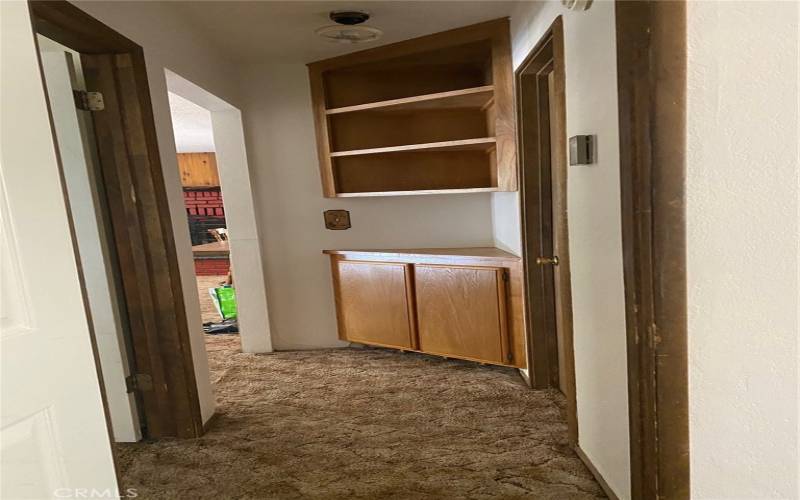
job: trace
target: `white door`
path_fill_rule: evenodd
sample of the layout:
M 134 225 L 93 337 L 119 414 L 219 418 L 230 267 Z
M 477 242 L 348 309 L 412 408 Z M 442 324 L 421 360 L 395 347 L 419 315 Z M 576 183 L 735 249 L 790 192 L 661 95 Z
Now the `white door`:
M 100 194 L 98 190 L 96 150 L 89 134 L 92 129 L 92 112 L 76 108 L 73 90 L 86 90 L 78 54 L 40 35 L 38 39 L 41 62 L 62 169 L 85 288 L 113 435 L 115 442 L 135 442 L 141 440 L 141 435 L 134 393 L 127 392 L 126 377 L 131 374 L 127 353 L 123 316 L 116 291 L 121 288 L 114 280 L 113 259 Z
M 4 499 L 74 497 L 84 491 L 117 491 L 116 477 L 99 382 L 55 150 L 28 9 L 28 2 L 0 2 L 0 273 L 0 357 L 0 496 Z

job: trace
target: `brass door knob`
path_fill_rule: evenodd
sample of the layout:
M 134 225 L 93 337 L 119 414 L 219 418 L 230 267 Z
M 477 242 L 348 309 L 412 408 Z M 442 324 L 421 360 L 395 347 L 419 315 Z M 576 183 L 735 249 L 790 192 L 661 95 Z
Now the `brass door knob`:
M 556 266 L 559 264 L 559 260 L 557 256 L 549 257 L 541 257 L 541 256 L 536 258 L 536 263 L 539 265 L 552 265 Z

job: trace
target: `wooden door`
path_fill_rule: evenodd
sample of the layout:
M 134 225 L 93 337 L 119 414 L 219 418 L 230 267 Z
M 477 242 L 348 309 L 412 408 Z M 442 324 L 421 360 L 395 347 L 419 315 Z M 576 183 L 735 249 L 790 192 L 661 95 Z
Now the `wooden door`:
M 572 309 L 568 239 L 565 78 L 562 20 L 559 16 L 517 71 L 519 129 L 522 190 L 523 254 L 526 273 L 526 300 L 528 309 L 530 377 L 532 385 L 539 388 L 556 387 L 567 396 L 567 416 L 570 442 L 577 443 L 577 428 L 572 321 Z
M 117 491 L 116 477 L 89 320 L 87 314 L 60 169 L 50 123 L 27 2 L 0 2 L 0 46 L 2 50 L 0 108 L 4 125 L 0 131 L 0 285 L 0 333 L 2 414 L 0 420 L 0 498 L 32 498 L 75 497 L 75 491 Z
M 340 338 L 349 341 L 382 346 L 417 349 L 413 313 L 411 309 L 410 268 L 409 264 L 336 260 L 334 266 L 334 278 Z
M 497 363 L 509 362 L 507 331 L 506 289 L 503 268 L 427 265 L 415 265 L 416 297 L 420 350 L 429 353 Z

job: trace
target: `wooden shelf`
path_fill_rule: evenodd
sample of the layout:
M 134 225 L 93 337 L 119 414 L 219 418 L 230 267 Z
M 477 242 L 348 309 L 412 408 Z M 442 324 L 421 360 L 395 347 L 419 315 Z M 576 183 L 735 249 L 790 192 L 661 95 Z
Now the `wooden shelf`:
M 309 64 L 309 76 L 323 194 L 326 198 L 471 193 L 517 190 L 513 76 L 508 18 L 503 18 L 357 52 Z
M 446 189 L 419 190 L 401 191 L 362 192 L 344 193 L 336 193 L 336 197 L 345 198 L 365 197 L 388 196 L 424 195 L 445 194 L 485 193 L 501 191 L 496 187 L 482 187 L 480 188 L 468 188 Z
M 334 158 L 339 157 L 356 156 L 374 154 L 401 152 L 436 151 L 491 151 L 496 145 L 496 139 L 493 137 L 482 138 L 437 142 L 421 144 L 407 145 L 366 149 L 347 151 L 331 152 L 330 157 Z
M 484 86 L 403 98 L 351 106 L 329 109 L 325 113 L 329 115 L 362 111 L 384 111 L 407 110 L 434 109 L 477 108 L 482 109 L 491 103 L 494 95 L 494 85 Z

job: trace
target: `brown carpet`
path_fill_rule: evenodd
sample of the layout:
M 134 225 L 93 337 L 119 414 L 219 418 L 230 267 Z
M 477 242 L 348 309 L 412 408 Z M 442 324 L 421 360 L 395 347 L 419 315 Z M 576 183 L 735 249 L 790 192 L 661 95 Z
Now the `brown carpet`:
M 528 390 L 514 370 L 378 349 L 339 349 L 255 355 L 238 353 L 238 336 L 208 337 L 209 358 L 218 401 L 217 417 L 208 433 L 200 439 L 117 445 L 117 456 L 124 488 L 137 488 L 140 499 L 252 498 L 375 499 L 512 498 L 563 499 L 604 498 L 602 490 L 565 442 L 566 429 L 560 393 Z

